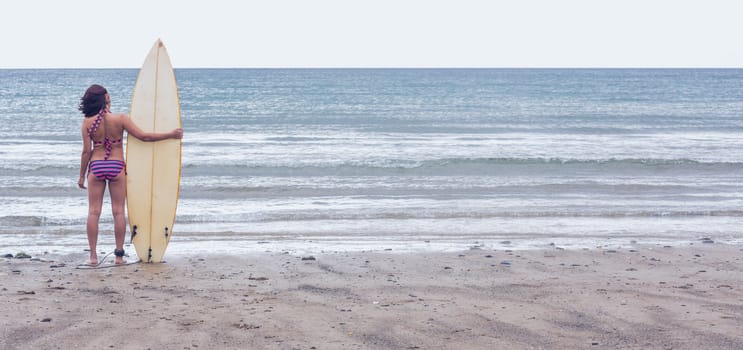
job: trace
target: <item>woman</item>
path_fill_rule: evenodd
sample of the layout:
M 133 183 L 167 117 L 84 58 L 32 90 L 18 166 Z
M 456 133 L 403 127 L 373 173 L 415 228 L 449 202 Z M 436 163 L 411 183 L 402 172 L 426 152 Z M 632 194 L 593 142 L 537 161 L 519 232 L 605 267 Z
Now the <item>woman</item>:
M 99 85 L 91 85 L 86 91 L 78 107 L 85 117 L 82 124 L 83 151 L 81 157 L 79 185 L 80 189 L 86 189 L 85 182 L 87 172 L 89 208 L 87 220 L 87 236 L 90 248 L 89 265 L 98 265 L 97 250 L 98 226 L 106 184 L 108 184 L 112 207 L 116 247 L 114 251 L 116 264 L 124 264 L 125 217 L 126 177 L 124 154 L 122 142 L 124 131 L 142 141 L 157 141 L 171 138 L 182 139 L 183 131 L 179 128 L 166 133 L 153 133 L 145 132 L 138 128 L 126 114 L 115 114 L 110 112 L 110 98 L 106 89 Z

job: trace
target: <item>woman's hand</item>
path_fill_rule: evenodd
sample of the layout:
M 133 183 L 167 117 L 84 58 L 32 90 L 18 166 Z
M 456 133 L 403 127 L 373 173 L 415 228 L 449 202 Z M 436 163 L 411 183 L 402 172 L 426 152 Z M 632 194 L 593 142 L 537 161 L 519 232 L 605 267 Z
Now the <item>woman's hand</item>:
M 177 139 L 182 139 L 183 135 L 183 130 L 182 128 L 178 128 L 176 129 L 175 129 L 171 132 L 172 138 Z
M 86 189 L 85 183 L 85 179 L 82 175 L 79 179 L 78 184 L 79 188 L 82 189 Z

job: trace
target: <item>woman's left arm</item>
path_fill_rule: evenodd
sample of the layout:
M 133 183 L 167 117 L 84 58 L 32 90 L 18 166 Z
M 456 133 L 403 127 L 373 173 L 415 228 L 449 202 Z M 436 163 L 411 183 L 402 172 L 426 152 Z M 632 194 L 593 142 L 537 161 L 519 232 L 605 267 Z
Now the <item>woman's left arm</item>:
M 85 183 L 88 164 L 92 155 L 91 139 L 87 132 L 87 128 L 85 127 L 85 123 L 83 123 L 82 132 L 83 148 L 81 156 L 80 171 L 80 177 L 78 183 L 79 188 L 86 189 Z

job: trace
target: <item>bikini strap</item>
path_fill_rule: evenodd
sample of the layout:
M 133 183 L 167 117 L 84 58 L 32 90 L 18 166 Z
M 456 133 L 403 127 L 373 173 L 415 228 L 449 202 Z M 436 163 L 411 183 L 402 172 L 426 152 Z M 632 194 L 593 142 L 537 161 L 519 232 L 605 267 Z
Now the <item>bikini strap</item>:
M 95 120 L 88 128 L 88 134 L 92 141 L 94 136 L 94 135 L 98 129 L 103 118 L 104 110 L 106 109 L 101 109 L 97 115 L 96 119 Z
M 104 160 L 108 160 L 110 156 L 112 149 L 113 144 L 123 141 L 121 140 L 111 140 L 105 133 L 105 124 L 104 113 L 109 112 L 104 108 L 102 108 L 97 115 L 96 119 L 88 129 L 88 133 L 90 137 L 94 144 L 96 144 L 93 138 L 100 126 L 103 120 L 103 127 L 104 140 L 98 144 L 104 144 L 105 151 Z

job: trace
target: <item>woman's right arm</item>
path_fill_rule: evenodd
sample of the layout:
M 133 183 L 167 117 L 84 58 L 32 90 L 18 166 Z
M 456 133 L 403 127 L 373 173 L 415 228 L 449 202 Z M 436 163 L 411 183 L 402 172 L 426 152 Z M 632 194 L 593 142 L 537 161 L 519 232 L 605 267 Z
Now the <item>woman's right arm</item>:
M 147 132 L 142 131 L 129 117 L 128 115 L 122 115 L 124 129 L 130 134 L 136 138 L 143 141 L 148 142 L 158 141 L 168 139 L 181 139 L 183 135 L 183 131 L 182 128 L 173 129 L 172 131 L 163 133 Z

